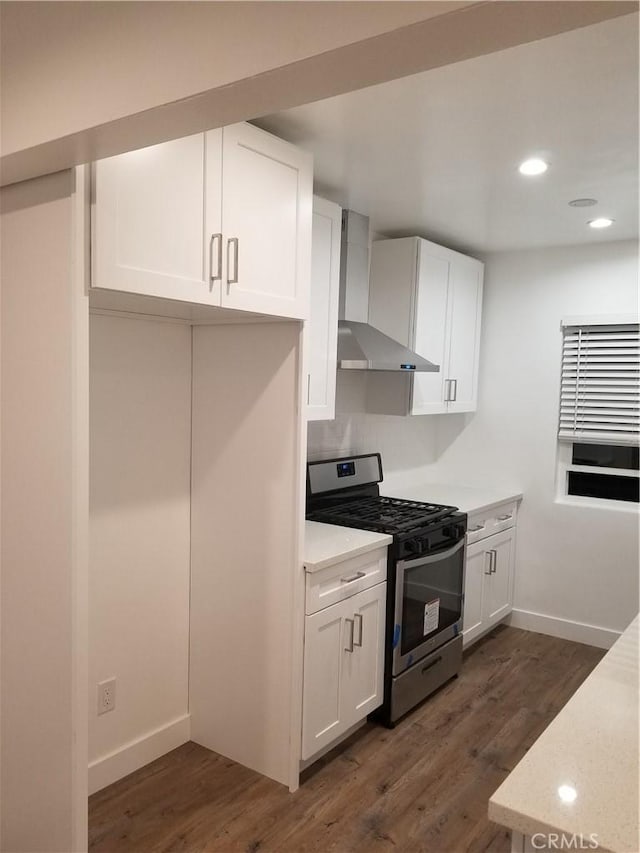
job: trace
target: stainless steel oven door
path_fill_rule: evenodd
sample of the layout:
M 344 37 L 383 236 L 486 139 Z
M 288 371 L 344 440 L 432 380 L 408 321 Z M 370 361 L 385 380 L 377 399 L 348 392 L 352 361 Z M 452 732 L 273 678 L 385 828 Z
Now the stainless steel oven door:
M 400 560 L 396 566 L 395 619 L 393 639 L 393 676 L 398 675 L 425 655 L 461 631 L 464 581 L 464 538 L 451 548 L 410 560 Z

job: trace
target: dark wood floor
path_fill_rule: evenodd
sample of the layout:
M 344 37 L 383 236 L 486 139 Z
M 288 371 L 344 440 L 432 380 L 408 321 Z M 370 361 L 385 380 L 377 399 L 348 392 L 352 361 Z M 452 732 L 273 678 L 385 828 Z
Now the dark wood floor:
M 169 851 L 309 853 L 392 850 L 404 853 L 462 853 L 466 851 L 510 851 L 510 835 L 487 819 L 487 800 L 602 657 L 598 649 L 512 628 L 500 627 L 468 651 L 461 674 L 390 731 L 369 723 L 348 741 L 308 770 L 300 790 L 292 796 L 285 788 L 191 742 L 89 798 L 90 853 Z

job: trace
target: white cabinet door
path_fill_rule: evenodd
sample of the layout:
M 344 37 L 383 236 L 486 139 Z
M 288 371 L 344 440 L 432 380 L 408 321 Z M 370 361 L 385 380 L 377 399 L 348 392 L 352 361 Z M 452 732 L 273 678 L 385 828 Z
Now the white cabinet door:
M 345 684 L 343 695 L 345 704 L 343 714 L 345 725 L 350 727 L 382 704 L 383 698 L 385 615 L 386 584 L 379 584 L 348 599 L 345 603 L 351 605 L 350 612 L 347 616 L 347 626 L 350 632 L 353 623 L 353 652 L 345 652 L 343 676 Z M 349 636 L 347 646 L 351 645 Z
M 220 282 L 210 280 L 210 265 L 211 235 L 221 231 L 220 185 L 221 175 L 222 131 L 215 131 L 206 139 L 203 133 L 98 161 L 94 166 L 92 210 L 92 286 L 185 301 L 217 305 L 220 301 Z M 205 173 L 212 189 L 205 198 Z
M 417 283 L 415 317 L 415 334 L 412 346 L 418 354 L 440 366 L 440 371 L 436 373 L 416 373 L 413 377 L 412 414 L 430 414 L 446 412 L 445 393 L 449 344 L 447 332 L 450 262 L 446 257 L 429 254 L 427 241 L 418 241 L 419 245 L 418 278 Z
M 513 605 L 515 561 L 515 546 L 516 528 L 513 527 L 486 537 L 480 541 L 467 545 L 465 567 L 465 589 L 463 619 L 463 643 L 467 646 L 489 630 L 511 612 Z
M 302 758 L 307 759 L 335 739 L 346 728 L 342 716 L 344 712 L 344 680 L 342 676 L 343 659 L 348 654 L 345 650 L 350 639 L 350 626 L 345 621 L 345 615 L 351 611 L 346 600 L 305 618 L 302 750 Z
M 449 296 L 450 304 L 448 369 L 447 373 L 448 385 L 448 412 L 463 412 L 474 411 L 477 407 L 477 388 L 483 273 L 483 264 L 477 260 L 455 253 L 450 266 Z
M 383 696 L 386 583 L 381 583 L 305 618 L 302 747 L 302 759 L 306 760 L 327 746 L 382 704 Z
M 222 306 L 285 317 L 304 318 L 308 316 L 311 249 L 312 186 L 312 160 L 308 153 L 251 125 L 237 124 L 223 129 L 223 151 L 222 219 L 225 247 Z
M 483 541 L 484 548 L 489 554 L 491 565 L 491 574 L 487 577 L 484 600 L 484 620 L 491 625 L 498 622 L 511 611 L 513 603 L 513 588 L 515 553 L 515 528 L 511 528 L 500 533 L 494 534 Z
M 489 578 L 489 556 L 481 542 L 467 547 L 465 563 L 465 581 L 463 619 L 463 645 L 467 645 L 481 635 L 485 629 L 483 621 L 483 595 L 485 583 L 485 576 Z
M 342 212 L 340 206 L 315 196 L 313 202 L 312 250 L 310 305 L 310 318 L 307 331 L 308 361 L 307 420 L 332 420 L 335 416 L 335 397 L 336 383 L 338 310 L 341 222 Z

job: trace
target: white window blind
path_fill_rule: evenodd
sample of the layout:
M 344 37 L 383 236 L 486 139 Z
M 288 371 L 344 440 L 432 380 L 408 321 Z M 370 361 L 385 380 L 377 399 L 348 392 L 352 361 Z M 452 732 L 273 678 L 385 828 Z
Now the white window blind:
M 640 434 L 640 327 L 638 323 L 599 325 L 568 325 L 563 328 L 563 342 L 559 438 L 582 442 L 637 444 Z

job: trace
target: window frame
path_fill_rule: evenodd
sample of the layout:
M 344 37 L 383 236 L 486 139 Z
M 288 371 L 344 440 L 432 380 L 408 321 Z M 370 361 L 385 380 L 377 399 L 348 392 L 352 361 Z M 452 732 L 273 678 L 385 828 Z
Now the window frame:
M 638 447 L 640 443 L 640 439 L 630 439 L 616 440 L 615 437 L 590 441 L 583 436 L 573 438 L 559 435 L 560 425 L 564 336 L 566 327 L 585 326 L 619 326 L 639 323 L 640 316 L 636 314 L 622 315 L 570 316 L 562 319 L 560 327 L 561 335 L 561 347 L 558 396 L 558 425 L 556 431 L 557 453 L 556 502 L 569 505 L 632 512 L 637 514 L 640 504 L 630 501 L 575 495 L 568 492 L 569 472 L 573 471 L 581 473 L 596 473 L 608 476 L 622 476 L 640 478 L 640 471 L 634 468 L 618 468 L 590 465 L 579 465 L 572 462 L 574 444 L 613 445 Z

